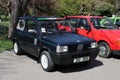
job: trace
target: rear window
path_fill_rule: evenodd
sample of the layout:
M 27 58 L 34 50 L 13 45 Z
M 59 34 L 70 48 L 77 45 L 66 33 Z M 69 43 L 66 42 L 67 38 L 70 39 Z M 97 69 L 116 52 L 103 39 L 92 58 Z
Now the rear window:
M 25 27 L 25 21 L 23 20 L 19 20 L 18 24 L 17 25 L 16 29 L 21 30 L 23 31 Z

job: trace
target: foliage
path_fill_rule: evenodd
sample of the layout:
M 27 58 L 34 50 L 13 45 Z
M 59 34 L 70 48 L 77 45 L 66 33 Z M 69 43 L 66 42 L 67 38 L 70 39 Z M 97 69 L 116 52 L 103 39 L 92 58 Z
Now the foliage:
M 115 0 L 30 0 L 29 4 L 28 2 L 29 7 L 28 5 L 29 10 L 27 11 L 29 11 L 29 15 L 32 15 L 37 14 L 38 16 L 41 15 L 41 16 L 44 15 L 55 15 L 59 16 L 72 15 L 80 15 L 82 12 L 82 7 L 83 9 L 82 4 L 86 5 L 85 6 L 85 11 L 83 12 L 87 15 L 103 15 L 110 16 L 113 12 L 114 14 L 115 8 Z M 0 14 L 8 15 L 7 14 L 7 13 L 5 9 L 5 7 L 4 9 L 1 5 L 0 8 Z M 5 1 L 4 4 L 6 3 Z M 2 1 L 4 0 L 0 0 Z M 34 13 L 35 12 L 37 13 Z
M 115 0 L 103 0 L 106 2 L 113 4 L 115 4 Z
M 49 15 L 53 14 L 53 11 L 55 7 L 56 0 L 31 0 L 29 4 L 28 5 L 30 8 L 29 9 L 30 13 L 37 15 L 37 16 L 42 15 Z M 33 10 L 31 11 L 31 7 Z
M 0 22 L 0 39 L 3 39 L 7 38 L 8 30 L 9 22 Z
M 7 50 L 8 50 L 12 49 L 13 45 L 12 46 L 12 41 L 7 39 L 1 39 L 0 42 L 0 52 Z
M 100 3 L 93 8 L 94 12 L 96 12 L 97 15 L 106 16 L 110 16 L 114 13 L 111 12 L 113 12 L 113 8 L 114 8 L 112 4 L 106 2 L 102 2 Z
M 86 3 L 86 10 L 87 8 L 86 12 L 87 14 L 92 15 L 96 15 L 107 16 L 111 16 L 113 14 L 114 6 L 113 4 L 112 6 L 112 4 L 105 1 L 101 1 L 97 0 L 99 1 L 94 0 L 88 1 L 86 0 L 85 5 Z
M 59 1 L 55 4 L 57 5 L 56 8 L 56 15 L 60 16 L 71 15 L 76 15 L 80 14 L 81 5 L 81 1 L 79 0 L 57 0 Z
M 12 48 L 12 44 L 11 40 L 9 40 L 7 39 L 8 29 L 9 22 L 0 22 L 0 52 L 1 52 L 5 50 L 10 50 Z
M 56 15 L 62 16 L 69 15 L 80 15 L 82 11 L 83 7 L 84 9 L 84 14 L 87 15 L 103 15 L 108 16 L 112 15 L 114 9 L 114 5 L 110 3 L 114 0 L 110 1 L 107 1 L 103 0 L 105 1 L 95 0 L 57 0 L 59 1 L 55 4 L 57 5 L 56 8 Z M 82 6 L 84 3 L 84 7 Z
M 0 15 L 4 15 L 2 14 L 6 15 L 7 12 L 6 9 L 1 6 L 0 7 Z

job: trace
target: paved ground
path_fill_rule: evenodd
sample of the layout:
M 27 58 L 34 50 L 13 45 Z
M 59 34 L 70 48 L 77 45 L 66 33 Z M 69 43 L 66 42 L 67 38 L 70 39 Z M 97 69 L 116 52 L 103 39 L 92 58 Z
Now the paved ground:
M 79 65 L 63 66 L 62 66 L 58 68 L 53 72 L 47 72 L 43 71 L 39 63 L 38 65 L 35 59 L 35 58 L 28 56 L 30 55 L 25 55 L 17 56 L 12 52 L 14 51 L 7 51 L 0 53 L 0 80 L 120 80 L 120 57 L 117 57 L 106 59 L 101 58 L 97 57 L 96 61 L 91 63 L 92 64 L 88 66 L 88 65 L 83 66 Z

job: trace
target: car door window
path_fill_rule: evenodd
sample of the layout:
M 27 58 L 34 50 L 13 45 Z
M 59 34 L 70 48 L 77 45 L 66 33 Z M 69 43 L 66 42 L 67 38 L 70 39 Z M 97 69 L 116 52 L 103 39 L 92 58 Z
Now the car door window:
M 120 23 L 120 19 L 118 19 L 117 18 L 116 23 Z
M 77 19 L 68 19 L 69 23 L 74 27 L 77 27 Z
M 35 34 L 36 32 L 36 26 L 34 21 L 32 20 L 27 20 L 27 32 L 31 34 Z
M 114 22 L 110 20 L 105 20 L 103 24 L 103 26 L 109 28 L 113 28 L 114 26 Z
M 78 20 L 78 28 L 85 29 L 89 29 L 90 27 L 89 23 L 88 23 L 87 19 L 82 18 Z

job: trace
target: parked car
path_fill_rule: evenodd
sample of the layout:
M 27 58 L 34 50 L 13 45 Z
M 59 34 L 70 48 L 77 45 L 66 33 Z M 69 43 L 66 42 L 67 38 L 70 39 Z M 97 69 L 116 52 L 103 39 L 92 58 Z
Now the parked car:
M 101 25 L 105 26 L 103 24 L 107 21 L 105 20 L 110 20 L 111 23 L 110 23 L 106 26 L 111 26 L 111 24 L 112 24 L 116 25 L 119 29 L 120 28 L 119 24 L 120 26 L 120 17 L 116 17 L 118 16 L 114 17 L 107 17 L 102 19 L 101 21 Z
M 67 32 L 61 29 L 59 32 L 58 28 L 58 24 L 69 25 L 69 26 L 71 25 L 67 22 L 66 21 L 65 23 L 63 18 L 45 17 L 20 17 L 18 21 L 18 25 L 17 25 L 15 30 L 13 34 L 13 38 L 14 50 L 15 54 L 19 55 L 23 53 L 24 51 L 36 57 L 37 57 L 38 62 L 40 62 L 42 67 L 45 71 L 50 71 L 54 70 L 54 68 L 55 64 L 60 65 L 66 65 L 79 63 L 84 62 L 89 62 L 95 60 L 96 57 L 99 51 L 98 46 L 96 41 L 87 37 L 80 35 L 77 34 L 71 31 L 72 32 Z
M 117 28 L 112 24 L 110 23 L 112 22 L 107 19 L 105 19 L 104 26 L 101 26 L 100 21 L 101 23 L 102 17 L 98 16 L 67 16 L 65 17 L 67 21 L 69 21 L 76 30 L 78 34 L 83 35 L 96 40 L 98 44 L 100 49 L 99 54 L 100 57 L 104 57 L 104 58 L 108 57 L 112 54 L 120 55 L 120 30 Z M 112 26 L 107 26 L 108 24 Z

